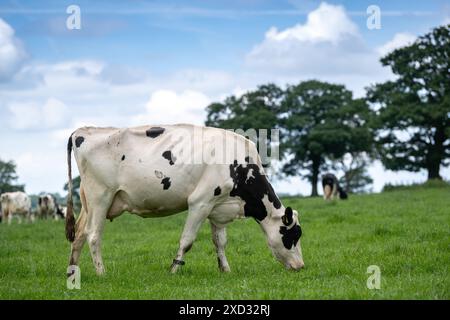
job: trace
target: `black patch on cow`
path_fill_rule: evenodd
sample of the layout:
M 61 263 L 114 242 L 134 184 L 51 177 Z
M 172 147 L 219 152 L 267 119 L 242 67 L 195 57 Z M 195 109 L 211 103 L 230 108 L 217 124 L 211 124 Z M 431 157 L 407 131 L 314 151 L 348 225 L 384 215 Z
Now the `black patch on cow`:
M 161 185 L 162 183 L 164 187 L 163 188 L 164 190 L 168 190 L 171 186 L 171 183 L 170 178 L 167 177 L 163 179 L 161 183 Z
M 39 197 L 38 203 L 40 207 L 42 203 L 42 197 Z
M 233 180 L 234 184 L 233 188 L 229 195 L 232 197 L 240 197 L 245 203 L 244 210 L 245 216 L 254 218 L 260 221 L 264 220 L 267 216 L 267 210 L 263 202 L 264 195 L 267 195 L 269 200 L 277 210 L 281 208 L 281 203 L 274 191 L 271 185 L 264 174 L 261 174 L 261 171 L 258 165 L 250 163 L 251 159 L 247 157 L 246 160 L 247 164 L 241 166 L 235 159 L 234 164 L 230 165 L 230 176 Z
M 216 188 L 214 192 L 214 196 L 219 196 L 221 194 L 221 190 L 220 186 Z
M 56 209 L 56 213 L 60 218 L 64 219 L 64 215 L 61 209 L 57 203 L 55 201 Z
M 148 129 L 146 132 L 146 136 L 151 138 L 155 138 L 164 133 L 165 129 L 160 127 L 155 127 Z
M 302 235 L 302 230 L 300 226 L 297 224 L 290 229 L 284 226 L 280 227 L 280 233 L 282 236 L 282 240 L 285 247 L 285 248 L 289 250 L 296 246 Z
M 126 156 L 124 154 L 121 159 L 123 162 L 126 158 Z
M 85 140 L 85 138 L 81 136 L 80 136 L 76 138 L 75 143 L 76 147 L 79 148 Z
M 246 163 L 255 164 L 253 160 L 253 158 L 252 158 L 248 156 L 248 157 L 245 158 L 245 161 Z
M 187 253 L 192 249 L 193 245 L 194 244 L 191 244 L 189 245 L 185 248 L 184 253 Z
M 282 220 L 284 225 L 289 226 L 294 222 L 293 217 L 293 212 L 292 208 L 288 207 L 285 212 L 285 216 L 282 217 Z
M 176 159 L 172 153 L 171 151 L 165 151 L 162 155 L 165 159 L 169 161 L 169 163 L 171 166 L 175 164 Z
M 322 185 L 324 189 L 326 187 L 324 186 L 329 186 L 332 188 L 336 185 L 338 185 L 338 181 L 337 177 L 334 174 L 328 173 L 322 177 Z

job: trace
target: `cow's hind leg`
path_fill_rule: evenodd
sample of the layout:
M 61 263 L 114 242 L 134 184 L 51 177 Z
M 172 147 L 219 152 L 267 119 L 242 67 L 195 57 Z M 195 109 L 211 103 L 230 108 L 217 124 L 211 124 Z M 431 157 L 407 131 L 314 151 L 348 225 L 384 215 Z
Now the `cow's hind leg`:
M 83 206 L 80 215 L 76 224 L 76 230 L 75 239 L 71 247 L 71 252 L 69 264 L 71 266 L 79 266 L 79 258 L 80 256 L 87 237 L 86 228 L 87 213 Z
M 225 253 L 225 249 L 227 244 L 227 239 L 226 228 L 224 227 L 218 227 L 211 222 L 212 236 L 216 249 L 218 258 L 219 268 L 222 272 L 230 272 L 231 270 L 228 263 Z
M 112 205 L 115 195 L 107 190 L 95 193 L 85 188 L 84 189 L 87 201 L 88 211 L 86 225 L 87 239 L 95 268 L 98 275 L 104 275 L 105 270 L 101 254 L 101 245 L 102 235 L 108 212 Z M 92 190 L 101 190 L 100 187 L 93 187 Z
M 178 252 L 176 257 L 171 267 L 171 273 L 175 273 L 185 264 L 183 259 L 185 254 L 191 249 L 196 238 L 199 230 L 201 226 L 206 219 L 209 215 L 211 211 L 211 206 L 202 204 L 201 200 L 198 205 L 190 201 L 189 210 L 188 216 L 186 222 L 182 235 Z
M 87 240 L 89 245 L 92 258 L 96 271 L 97 275 L 103 275 L 105 272 L 105 270 L 101 254 L 101 239 L 106 219 L 106 210 L 103 210 L 103 208 L 92 208 L 95 210 L 90 211 L 87 218 L 87 223 L 86 227 L 87 235 Z

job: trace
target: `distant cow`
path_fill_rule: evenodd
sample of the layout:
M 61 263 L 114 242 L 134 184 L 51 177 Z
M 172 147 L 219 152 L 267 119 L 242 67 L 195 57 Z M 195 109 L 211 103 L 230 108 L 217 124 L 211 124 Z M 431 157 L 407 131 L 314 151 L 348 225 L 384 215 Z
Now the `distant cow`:
M 336 199 L 339 193 L 339 198 L 344 200 L 349 198 L 346 192 L 340 187 L 339 182 L 337 178 L 334 174 L 328 173 L 322 177 L 322 182 L 324 195 L 324 199 L 327 200 L 331 200 Z
M 39 218 L 44 219 L 49 218 L 60 219 L 58 218 L 64 219 L 65 216 L 53 196 L 49 194 L 41 196 L 40 195 L 38 202 L 38 208 L 37 210 Z
M 23 192 L 12 192 L 10 193 L 5 193 L 0 196 L 1 205 L 2 211 L 2 218 L 10 224 L 11 224 L 13 217 L 17 217 L 20 223 L 22 222 L 22 218 L 24 217 L 31 221 L 34 219 L 31 213 L 31 201 L 29 197 Z
M 66 223 L 66 235 L 69 241 L 73 242 L 70 257 L 70 266 L 78 265 L 81 249 L 87 238 L 97 275 L 105 272 L 100 250 L 101 238 L 106 219 L 112 220 L 127 212 L 146 218 L 166 217 L 188 210 L 186 223 L 181 238 L 178 252 L 171 267 L 171 272 L 175 274 L 184 263 L 184 256 L 192 247 L 203 222 L 208 218 L 211 224 L 213 241 L 216 247 L 220 270 L 224 272 L 231 271 L 224 251 L 227 241 L 226 226 L 237 218 L 253 217 L 259 224 L 275 257 L 288 269 L 298 270 L 304 267 L 300 244 L 302 231 L 298 221 L 298 213 L 290 208 L 284 207 L 266 177 L 256 146 L 244 137 L 222 129 L 198 127 L 190 125 L 172 125 L 153 127 L 146 126 L 120 129 L 112 128 L 82 128 L 75 131 L 70 138 L 68 144 L 69 191 Z M 222 151 L 219 145 L 224 142 L 246 148 L 245 154 L 234 155 L 226 164 L 189 163 L 184 157 L 218 153 Z M 75 228 L 72 196 L 71 154 L 73 149 L 81 177 L 80 195 L 82 208 Z
M 67 207 L 65 206 L 60 206 L 60 210 L 62 214 L 63 217 L 65 218 L 67 214 Z

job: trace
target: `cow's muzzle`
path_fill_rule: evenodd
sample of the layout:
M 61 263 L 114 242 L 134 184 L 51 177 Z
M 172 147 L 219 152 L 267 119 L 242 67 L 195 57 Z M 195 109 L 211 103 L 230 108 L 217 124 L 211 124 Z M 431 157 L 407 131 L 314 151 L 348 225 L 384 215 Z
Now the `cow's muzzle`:
M 300 262 L 290 263 L 288 264 L 287 267 L 288 270 L 297 271 L 299 271 L 305 267 L 305 265 L 303 261 L 298 261 Z

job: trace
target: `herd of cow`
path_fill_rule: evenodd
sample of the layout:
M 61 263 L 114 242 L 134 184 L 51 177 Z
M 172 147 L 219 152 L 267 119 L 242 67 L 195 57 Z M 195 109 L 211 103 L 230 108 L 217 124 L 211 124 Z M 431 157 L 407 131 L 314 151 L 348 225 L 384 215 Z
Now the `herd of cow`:
M 242 136 L 222 129 L 181 124 L 164 126 L 146 126 L 131 128 L 101 128 L 87 127 L 78 129 L 70 136 L 67 147 L 68 161 L 69 195 L 66 209 L 59 207 L 52 196 L 41 197 L 36 211 L 38 217 L 66 217 L 66 237 L 72 243 L 68 270 L 79 264 L 79 259 L 84 243 L 88 243 L 97 275 L 105 274 L 105 270 L 101 254 L 101 241 L 105 220 L 112 221 L 126 212 L 145 218 L 167 217 L 188 210 L 186 222 L 181 237 L 178 251 L 170 269 L 175 274 L 185 263 L 185 255 L 193 246 L 200 228 L 206 220 L 210 221 L 213 242 L 216 248 L 219 268 L 222 272 L 229 272 L 230 268 L 225 253 L 227 242 L 226 226 L 234 220 L 242 218 L 253 218 L 260 226 L 267 239 L 267 243 L 273 254 L 287 269 L 300 270 L 304 265 L 300 243 L 302 232 L 297 211 L 283 205 L 266 176 L 255 144 Z M 11 221 L 13 213 L 34 218 L 29 197 L 23 193 L 3 194 L 1 199 L 4 219 Z M 72 194 L 72 151 L 75 157 L 81 178 L 80 193 L 81 211 L 76 222 L 74 217 Z M 217 154 L 224 145 L 246 152 L 226 153 L 232 157 L 227 164 L 210 162 L 194 163 L 187 158 L 198 158 L 202 154 Z M 325 200 L 337 197 L 346 198 L 345 192 L 341 189 L 335 175 L 325 175 L 323 181 Z
M 23 218 L 31 222 L 33 222 L 36 218 L 41 219 L 46 219 L 50 218 L 55 220 L 64 219 L 67 211 L 66 207 L 60 206 L 54 197 L 50 194 L 39 196 L 37 207 L 34 211 L 32 208 L 32 202 L 29 196 L 23 192 L 11 192 L 7 193 L 0 194 L 0 202 L 1 206 L 0 217 L 0 223 L 3 219 L 10 225 L 14 217 L 17 218 L 20 224 Z

